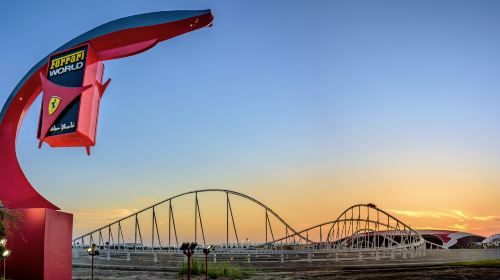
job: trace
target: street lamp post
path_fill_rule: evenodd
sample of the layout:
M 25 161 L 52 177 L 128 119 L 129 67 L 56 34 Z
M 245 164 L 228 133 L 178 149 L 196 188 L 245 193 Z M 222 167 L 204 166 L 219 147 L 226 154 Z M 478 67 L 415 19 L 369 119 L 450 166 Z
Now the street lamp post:
M 92 244 L 87 250 L 88 253 L 91 257 L 91 279 L 94 279 L 94 256 L 95 256 L 99 255 L 99 251 L 96 248 L 96 244 Z
M 3 261 L 3 277 L 5 280 L 6 276 L 6 259 L 10 256 L 11 252 L 11 251 L 6 248 L 6 247 L 7 240 L 4 238 L 1 239 L 0 240 L 0 248 L 2 253 L 1 254 Z
M 212 247 L 211 245 L 207 247 L 208 248 L 203 249 L 203 253 L 205 254 L 205 274 L 206 278 L 204 279 L 208 280 L 208 256 L 210 252 L 210 250 Z
M 187 242 L 184 242 L 179 249 L 187 256 L 187 264 L 188 276 L 188 280 L 192 279 L 191 278 L 191 257 L 194 253 L 195 248 L 197 247 L 197 243 L 195 242 L 191 243 Z
M 2 254 L 4 264 L 3 267 L 4 268 L 3 271 L 3 277 L 5 280 L 6 274 L 6 260 L 10 255 L 11 251 L 9 250 L 5 250 Z

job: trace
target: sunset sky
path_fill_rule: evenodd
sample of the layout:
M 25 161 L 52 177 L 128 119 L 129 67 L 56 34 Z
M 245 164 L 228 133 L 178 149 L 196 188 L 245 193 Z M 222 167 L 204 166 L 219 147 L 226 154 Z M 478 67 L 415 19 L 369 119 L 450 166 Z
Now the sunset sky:
M 105 73 L 112 81 L 101 103 L 97 141 L 89 158 L 83 149 L 52 149 L 46 144 L 39 151 L 36 136 L 41 98 L 36 101 L 24 120 L 18 140 L 18 157 L 27 177 L 39 192 L 64 211 L 74 213 L 74 236 L 83 233 L 178 193 L 211 187 L 231 189 L 255 197 L 272 208 L 295 228 L 300 229 L 334 219 L 352 204 L 372 202 L 414 227 L 459 230 L 484 235 L 500 232 L 500 19 L 500 1 L 417 0 L 413 1 L 256 1 L 217 0 L 137 1 L 75 1 L 11 1 L 0 3 L 0 59 L 0 104 L 4 103 L 20 79 L 40 59 L 70 39 L 105 22 L 130 15 L 161 10 L 212 9 L 215 19 L 214 25 L 167 41 L 140 55 L 105 63 Z M 248 218 L 245 223 L 263 227 L 262 214 L 257 207 L 242 202 L 237 214 Z M 211 206 L 214 201 L 203 200 L 203 207 L 213 209 L 224 206 Z

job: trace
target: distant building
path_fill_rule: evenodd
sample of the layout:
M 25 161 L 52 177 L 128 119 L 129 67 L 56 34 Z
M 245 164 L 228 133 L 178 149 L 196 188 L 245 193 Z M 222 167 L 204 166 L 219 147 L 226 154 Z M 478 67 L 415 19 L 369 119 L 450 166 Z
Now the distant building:
M 444 230 L 415 230 L 426 240 L 449 249 L 453 249 L 470 248 L 476 246 L 485 240 L 485 237 L 465 232 L 454 231 Z
M 500 232 L 499 234 L 495 234 L 488 237 L 484 239 L 481 243 L 484 247 L 500 247 Z

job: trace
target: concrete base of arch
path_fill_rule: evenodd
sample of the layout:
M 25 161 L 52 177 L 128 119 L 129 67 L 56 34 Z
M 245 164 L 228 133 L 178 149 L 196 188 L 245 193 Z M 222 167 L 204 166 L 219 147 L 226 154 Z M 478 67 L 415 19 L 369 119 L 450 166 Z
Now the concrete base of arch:
M 17 218 L 7 237 L 8 242 L 7 245 L 12 252 L 10 257 L 6 261 L 6 279 L 26 279 L 35 280 L 39 279 L 48 280 L 69 280 L 72 276 L 71 266 L 72 260 L 71 240 L 72 236 L 73 215 L 72 214 L 45 208 L 29 208 L 25 209 L 12 209 Z

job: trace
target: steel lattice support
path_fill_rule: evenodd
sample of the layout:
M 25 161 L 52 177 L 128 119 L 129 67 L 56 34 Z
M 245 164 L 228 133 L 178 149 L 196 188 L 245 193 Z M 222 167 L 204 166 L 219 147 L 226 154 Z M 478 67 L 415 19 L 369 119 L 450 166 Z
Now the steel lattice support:
M 390 250 L 400 252 L 412 252 L 429 244 L 419 234 L 397 218 L 371 204 L 360 204 L 350 207 L 340 214 L 337 219 L 298 231 L 294 229 L 271 209 L 262 203 L 246 195 L 228 190 L 214 189 L 189 192 L 171 197 L 119 220 L 97 229 L 73 240 L 74 245 L 81 239 L 81 248 L 85 248 L 87 239 L 90 245 L 95 242 L 96 234 L 98 246 L 103 246 L 107 243 L 107 250 L 134 251 L 139 249 L 143 252 L 171 251 L 178 252 L 179 240 L 185 241 L 190 239 L 183 237 L 184 231 L 179 235 L 174 212 L 173 201 L 185 196 L 194 195 L 194 241 L 198 241 L 200 231 L 203 245 L 207 246 L 206 230 L 201 209 L 202 193 L 212 192 L 219 193 L 224 196 L 226 216 L 225 250 L 237 251 L 243 247 L 239 240 L 240 233 L 237 227 L 238 221 L 233 205 L 237 201 L 233 201 L 232 196 L 239 197 L 252 202 L 264 210 L 265 226 L 262 232 L 262 242 L 251 245 L 260 250 L 267 248 L 282 250 L 290 250 L 294 248 L 307 248 L 314 250 L 341 252 L 357 252 L 361 253 L 370 252 L 374 256 L 379 254 L 374 252 Z M 164 224 L 168 223 L 168 233 L 162 233 L 158 213 L 160 207 L 166 207 L 168 215 L 167 220 Z M 145 244 L 151 244 L 150 248 L 144 246 L 143 229 L 148 228 L 140 225 L 143 220 L 151 220 L 151 243 L 147 239 Z M 126 222 L 133 225 L 133 237 L 125 238 L 125 234 L 130 235 L 132 230 L 125 231 L 122 225 Z M 168 234 L 168 248 L 164 247 L 161 238 Z M 281 228 L 283 226 L 283 233 L 282 237 L 276 236 L 275 228 Z M 237 244 L 230 246 L 231 231 Z M 104 241 L 103 230 L 107 231 L 107 242 Z M 310 238 L 315 232 L 317 241 Z M 214 233 L 218 229 L 209 229 L 210 233 Z M 439 245 L 431 244 L 430 248 L 439 247 Z M 134 244 L 125 242 L 132 239 Z

